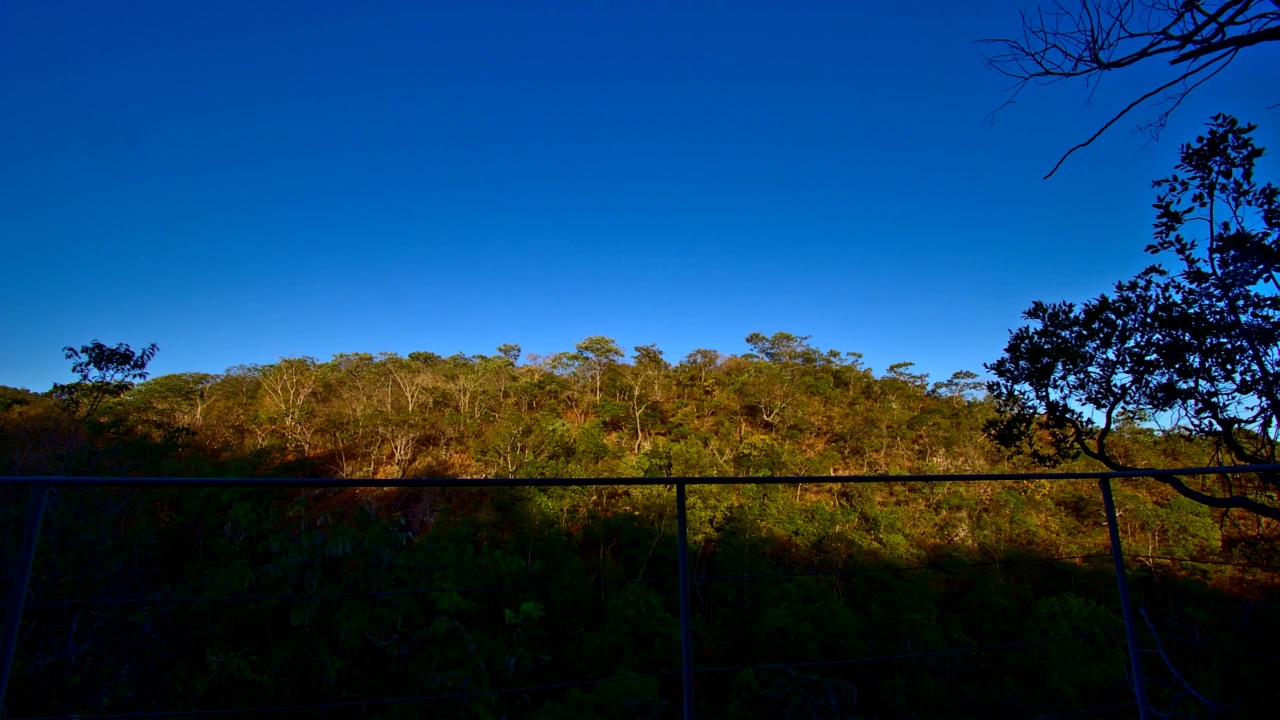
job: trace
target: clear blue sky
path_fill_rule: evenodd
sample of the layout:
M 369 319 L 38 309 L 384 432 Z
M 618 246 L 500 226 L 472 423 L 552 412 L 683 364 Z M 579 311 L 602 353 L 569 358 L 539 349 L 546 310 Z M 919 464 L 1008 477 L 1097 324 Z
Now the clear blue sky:
M 161 345 L 154 372 L 208 371 L 295 355 L 422 350 L 487 354 L 506 341 L 540 353 L 568 350 L 585 335 L 608 335 L 627 346 L 656 342 L 673 362 L 699 346 L 737 354 L 751 331 L 807 334 L 821 347 L 860 352 L 875 370 L 906 360 L 938 378 L 994 360 L 1031 300 L 1084 299 L 1147 264 L 1152 179 L 1170 171 L 1177 147 L 1219 109 L 1261 123 L 1260 142 L 1280 152 L 1280 119 L 1276 47 L 1260 47 L 1186 104 L 1160 143 L 1147 148 L 1127 122 L 1048 181 L 1039 179 L 1062 151 L 1090 133 L 1139 86 L 1110 79 L 1089 105 L 1082 85 L 1041 88 L 987 122 L 1006 82 L 984 66 L 975 39 L 1017 33 L 1020 3 L 682 2 L 632 3 L 71 2 L 8 0 L 0 6 L 0 383 L 42 390 L 70 376 L 59 348 L 92 340 Z M 1273 152 L 1263 176 L 1280 177 Z

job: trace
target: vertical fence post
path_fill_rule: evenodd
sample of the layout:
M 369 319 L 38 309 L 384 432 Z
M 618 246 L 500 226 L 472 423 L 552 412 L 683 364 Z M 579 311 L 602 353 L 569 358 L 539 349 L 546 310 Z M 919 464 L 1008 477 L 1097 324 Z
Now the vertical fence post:
M 683 714 L 685 720 L 694 720 L 693 687 L 693 672 L 691 618 L 691 582 L 688 559 L 686 489 L 685 482 L 677 482 L 676 487 L 679 587 L 681 633 Z
M 3 634 L 0 638 L 0 718 L 6 717 L 5 699 L 18 637 L 20 622 L 33 563 L 33 559 L 43 517 L 48 486 L 43 484 L 32 487 L 20 548 L 14 562 L 10 589 L 5 608 L 3 623 Z
M 1116 510 L 1109 478 L 1099 478 L 1099 485 L 1103 496 L 1109 532 L 1111 550 L 1119 592 L 1133 680 L 1134 692 L 1141 720 L 1147 720 L 1151 717 L 1147 703 L 1141 660 L 1134 615 L 1132 609 L 1123 557 Z

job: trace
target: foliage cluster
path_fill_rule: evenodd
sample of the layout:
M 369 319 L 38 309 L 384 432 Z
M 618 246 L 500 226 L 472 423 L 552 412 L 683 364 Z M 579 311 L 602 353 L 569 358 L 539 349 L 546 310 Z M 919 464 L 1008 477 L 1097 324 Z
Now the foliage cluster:
M 654 345 L 638 346 L 630 363 L 614 339 L 587 337 L 575 349 L 517 363 L 519 346 L 504 344 L 494 356 L 440 356 L 429 352 L 338 355 L 326 363 L 299 356 L 268 365 L 236 367 L 219 376 L 189 372 L 150 379 L 112 399 L 89 419 L 73 412 L 81 430 L 90 423 L 100 436 L 114 423 L 129 425 L 134 436 L 171 444 L 196 464 L 187 471 L 205 475 L 227 462 L 252 462 L 244 473 L 295 462 L 315 473 L 350 478 L 396 478 L 417 475 L 486 477 L 805 474 L 982 471 L 994 460 L 982 430 L 986 410 L 975 375 L 964 371 L 933 385 L 902 362 L 877 379 L 854 354 L 820 350 L 794 334 L 751 335 L 754 352 L 735 357 L 698 349 L 673 366 Z M 165 472 L 145 455 L 111 463 L 91 439 L 57 454 L 39 450 L 73 435 L 54 402 L 28 407 L 6 424 L 6 474 L 77 472 L 136 474 L 149 462 L 151 472 Z M 67 396 L 83 382 L 56 391 Z

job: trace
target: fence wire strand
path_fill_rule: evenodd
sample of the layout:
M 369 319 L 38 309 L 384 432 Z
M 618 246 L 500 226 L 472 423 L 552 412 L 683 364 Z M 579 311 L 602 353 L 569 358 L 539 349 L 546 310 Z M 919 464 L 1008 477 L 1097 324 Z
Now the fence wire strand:
M 812 576 L 850 575 L 891 572 L 928 570 L 943 571 L 973 567 L 985 567 L 1048 562 L 1109 557 L 1108 553 L 1019 559 L 1006 559 L 966 563 L 933 564 L 891 567 L 842 569 L 830 570 L 728 575 L 711 575 L 694 578 L 699 582 L 706 580 L 765 579 L 781 579 Z
M 76 599 L 33 601 L 27 603 L 27 607 L 46 606 L 62 606 L 126 604 L 151 605 L 179 603 L 279 600 L 321 598 L 366 597 L 494 591 L 593 587 L 636 584 L 657 584 L 674 582 L 677 578 L 659 578 L 616 581 L 585 582 L 581 583 L 475 586 L 452 588 L 435 588 L 319 593 L 300 593 L 212 596 L 187 596 L 177 597 Z
M 1233 567 L 1253 569 L 1274 570 L 1280 570 L 1280 566 L 1245 563 L 1216 560 L 1172 557 L 1155 555 L 1140 554 L 1136 554 L 1125 558 L 1131 561 L 1135 561 L 1143 559 L 1161 560 L 1168 561 Z
M 304 593 L 136 598 L 100 598 L 37 600 L 26 603 L 27 607 L 44 607 L 98 605 L 154 605 L 205 602 L 237 602 L 326 598 L 403 596 L 407 595 L 524 590 L 581 588 L 641 584 L 665 584 L 675 582 L 677 577 L 551 584 L 536 584 L 357 591 L 322 593 Z M 754 579 L 784 579 L 802 577 L 837 576 L 930 570 L 943 572 L 973 567 L 998 567 L 1011 565 L 1109 558 L 1109 553 L 1030 558 L 1002 559 L 967 563 L 925 564 L 921 565 L 764 573 L 702 575 L 694 578 L 695 582 Z M 1167 561 L 1274 570 L 1280 570 L 1280 566 L 1261 565 L 1165 556 L 1142 555 L 1125 558 L 1130 561 L 1143 558 Z
M 1056 642 L 1122 633 L 1122 629 L 1077 634 L 1010 643 L 936 651 L 864 658 L 777 664 L 731 666 L 695 669 L 694 673 L 703 673 L 771 669 L 786 669 L 804 667 L 817 667 L 914 659 L 1018 648 Z
M 1206 644 L 1192 639 L 1174 635 L 1162 635 L 1160 636 L 1177 643 L 1191 645 L 1213 651 L 1230 653 L 1280 663 L 1280 657 L 1275 657 L 1252 652 L 1244 650 L 1235 649 L 1217 645 Z
M 496 695 L 566 689 L 617 682 L 680 675 L 680 670 L 649 674 L 467 693 L 324 703 L 300 705 L 177 711 L 160 711 L 91 715 L 42 716 L 17 718 L 11 720 L 132 720 L 137 718 L 168 717 L 192 717 L 225 714 L 240 714 L 260 712 L 285 712 L 413 703 L 432 701 L 465 699 Z M 1121 630 L 1111 630 L 1077 634 L 1010 643 L 927 652 L 826 661 L 817 661 L 794 663 L 697 668 L 693 671 L 698 674 L 752 670 L 774 670 L 908 660 L 1017 648 L 1115 634 Z M 1041 716 L 1046 718 L 1069 717 L 1065 715 Z
M 1129 709 L 1136 707 L 1136 703 L 1122 704 L 1091 708 L 1083 710 L 1047 715 L 1036 716 L 1029 720 L 1056 720 L 1060 718 L 1076 717 L 1095 714 L 1115 710 Z
M 177 711 L 161 711 L 90 715 L 84 714 L 14 718 L 9 720 L 132 720 L 138 718 L 171 717 L 190 717 L 226 714 L 289 712 L 414 703 L 438 700 L 456 700 L 498 695 L 564 689 L 627 681 L 679 675 L 679 670 L 648 674 L 537 686 L 474 692 L 399 698 L 336 702 L 301 705 Z
M 282 600 L 320 598 L 369 597 L 518 590 L 577 588 L 642 584 L 663 584 L 675 582 L 677 577 L 551 584 L 537 584 L 357 591 L 322 593 L 293 593 L 213 596 L 190 596 L 139 598 L 101 598 L 38 600 L 28 602 L 26 607 L 42 607 L 100 605 L 154 605 L 183 603 Z M 707 575 L 694 578 L 695 582 L 718 580 L 765 579 L 781 579 L 811 576 L 847 575 L 927 570 L 943 571 L 973 567 L 984 567 L 1088 559 L 1109 557 L 1108 554 L 1079 555 L 1013 559 L 960 563 L 789 572 L 725 575 Z

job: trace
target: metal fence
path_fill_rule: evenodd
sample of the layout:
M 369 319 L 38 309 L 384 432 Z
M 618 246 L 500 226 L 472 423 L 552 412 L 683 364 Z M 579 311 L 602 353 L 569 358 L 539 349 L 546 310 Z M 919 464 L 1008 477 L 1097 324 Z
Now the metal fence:
M 327 596 L 323 594 L 210 597 L 81 599 L 27 602 L 28 586 L 50 488 L 99 487 L 132 488 L 499 488 L 508 487 L 674 486 L 677 523 L 677 542 L 681 662 L 678 670 L 639 675 L 478 692 L 284 706 L 185 711 L 102 714 L 75 717 L 108 719 L 202 716 L 241 713 L 284 713 L 347 707 L 354 708 L 470 698 L 485 695 L 558 690 L 622 681 L 680 675 L 684 719 L 694 719 L 694 676 L 754 669 L 797 668 L 890 661 L 1007 649 L 1101 634 L 1091 633 L 986 646 L 842 660 L 765 665 L 696 668 L 693 661 L 691 579 L 688 545 L 687 494 L 688 486 L 753 484 L 757 485 L 913 483 L 960 483 L 1014 481 L 1096 481 L 1106 513 L 1112 560 L 1129 658 L 1129 676 L 1134 702 L 1040 718 L 1062 717 L 1130 709 L 1142 720 L 1154 718 L 1147 698 L 1136 619 L 1127 578 L 1111 484 L 1113 480 L 1280 472 L 1280 465 L 1159 469 L 1105 472 L 834 476 L 633 478 L 465 479 L 424 478 L 393 480 L 219 478 L 0 477 L 0 487 L 31 489 L 19 548 L 14 555 L 13 570 L 0 639 L 0 720 L 5 717 L 4 704 L 25 605 L 53 605 L 200 602 Z M 872 568 L 735 576 L 731 578 L 792 578 L 802 576 L 880 572 Z M 894 571 L 927 570 L 1016 562 L 1006 561 L 885 568 Z M 424 589 L 333 593 L 335 597 L 440 592 Z M 1080 555 L 1061 558 L 1041 558 L 1022 562 L 1102 558 L 1108 555 Z M 594 582 L 557 585 L 532 585 L 527 588 L 594 586 L 608 583 Z M 518 586 L 452 588 L 473 592 L 514 589 Z M 623 582 L 662 583 L 672 578 Z M 1148 559 L 1187 560 L 1143 555 Z

